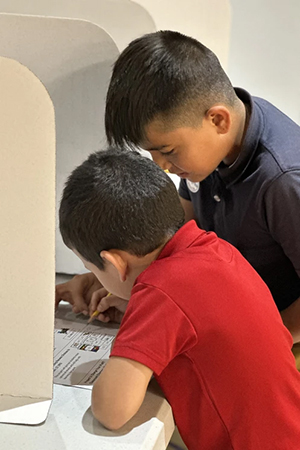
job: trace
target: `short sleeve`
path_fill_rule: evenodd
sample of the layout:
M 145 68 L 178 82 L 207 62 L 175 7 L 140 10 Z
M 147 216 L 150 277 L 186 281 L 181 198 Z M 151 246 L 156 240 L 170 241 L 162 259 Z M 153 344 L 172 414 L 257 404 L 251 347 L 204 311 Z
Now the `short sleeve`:
M 272 236 L 279 244 L 292 263 L 299 277 L 300 277 L 300 170 L 284 173 L 273 182 L 266 192 L 264 204 L 265 208 L 268 227 Z
M 178 193 L 179 193 L 180 197 L 184 198 L 183 199 L 191 201 L 191 197 L 187 186 L 185 178 L 184 180 L 183 178 L 180 182 Z
M 124 316 L 112 350 L 111 356 L 118 356 L 132 359 L 145 365 L 151 369 L 155 374 L 159 375 L 170 362 L 177 356 L 185 352 L 194 346 L 197 341 L 196 333 L 192 324 L 186 315 L 179 307 L 166 293 L 155 287 L 139 283 L 134 288 L 126 312 Z

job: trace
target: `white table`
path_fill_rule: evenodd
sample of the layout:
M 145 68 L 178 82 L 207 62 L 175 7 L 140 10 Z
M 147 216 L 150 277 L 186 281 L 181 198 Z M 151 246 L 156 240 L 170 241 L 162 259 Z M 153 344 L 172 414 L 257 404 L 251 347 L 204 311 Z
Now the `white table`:
M 99 424 L 92 415 L 90 407 L 91 390 L 58 385 L 54 385 L 54 395 L 48 418 L 43 424 L 35 426 L 0 424 L 0 450 L 86 450 L 136 450 L 140 449 L 149 450 L 165 450 L 174 430 L 174 423 L 171 409 L 154 380 L 151 381 L 143 404 L 136 416 L 117 432 L 111 432 Z

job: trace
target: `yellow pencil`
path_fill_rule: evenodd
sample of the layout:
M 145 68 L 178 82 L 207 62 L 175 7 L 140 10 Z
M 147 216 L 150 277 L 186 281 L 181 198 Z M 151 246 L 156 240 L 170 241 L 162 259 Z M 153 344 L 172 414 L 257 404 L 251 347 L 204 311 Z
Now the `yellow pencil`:
M 96 318 L 100 313 L 100 311 L 96 310 L 89 319 L 87 323 L 88 323 L 88 324 L 92 322 L 94 318 Z M 109 293 L 108 292 L 107 297 L 113 294 Z

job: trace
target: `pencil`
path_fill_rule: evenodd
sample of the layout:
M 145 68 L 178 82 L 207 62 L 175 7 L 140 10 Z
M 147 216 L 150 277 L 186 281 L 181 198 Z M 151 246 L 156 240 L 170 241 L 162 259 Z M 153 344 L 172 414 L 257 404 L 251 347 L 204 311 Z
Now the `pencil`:
M 90 323 L 100 314 L 100 311 L 97 310 L 95 311 L 94 312 L 89 319 L 87 323 L 89 324 Z M 109 293 L 108 292 L 107 297 L 113 294 Z

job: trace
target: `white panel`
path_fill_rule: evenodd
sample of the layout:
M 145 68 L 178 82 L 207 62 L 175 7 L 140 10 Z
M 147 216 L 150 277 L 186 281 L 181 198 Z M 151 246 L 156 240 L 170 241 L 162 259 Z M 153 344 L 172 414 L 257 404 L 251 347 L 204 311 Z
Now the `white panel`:
M 7 420 L 12 420 L 12 409 L 33 403 L 33 399 L 50 399 L 52 395 L 54 304 L 55 269 L 54 254 L 55 194 L 55 138 L 54 109 L 48 93 L 42 84 L 28 69 L 17 62 L 6 58 L 0 58 L 0 201 L 1 205 L 0 226 L 0 274 L 1 279 L 0 300 L 1 309 L 0 320 L 1 337 L 0 358 L 1 362 L 0 379 L 0 403 L 1 419 L 5 420 L 4 410 L 10 410 Z M 26 420 L 30 420 L 27 414 Z
M 155 30 L 155 25 L 153 20 L 149 13 L 141 6 L 137 2 L 133 2 L 129 0 L 32 0 L 28 1 L 20 0 L 0 0 L 0 12 L 35 15 L 40 15 L 66 18 L 85 19 L 98 25 L 108 32 L 116 43 L 120 52 L 124 49 L 130 41 L 143 34 Z
M 114 42 L 108 34 L 98 26 L 88 22 L 79 20 L 0 14 L 0 55 L 14 58 L 29 67 L 39 78 L 48 90 L 55 108 L 57 149 L 57 208 L 60 200 L 62 189 L 67 177 L 73 168 L 82 162 L 91 152 L 99 150 L 106 141 L 104 129 L 104 117 L 105 97 L 111 73 L 111 67 L 119 52 Z M 75 273 L 84 271 L 82 263 L 62 242 L 60 234 L 57 228 L 56 239 L 56 257 L 57 265 L 56 270 L 60 272 Z

